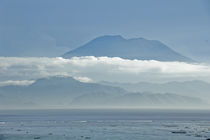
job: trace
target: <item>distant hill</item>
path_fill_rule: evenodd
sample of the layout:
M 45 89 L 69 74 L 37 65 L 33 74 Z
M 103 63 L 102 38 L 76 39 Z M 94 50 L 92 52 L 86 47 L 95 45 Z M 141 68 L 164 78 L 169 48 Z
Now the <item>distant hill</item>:
M 205 100 L 209 100 L 210 103 L 210 83 L 205 82 L 203 81 L 196 80 L 192 81 L 177 82 L 159 83 L 151 83 L 147 82 L 131 83 L 118 83 L 106 82 L 104 81 L 100 84 L 109 85 L 120 87 L 131 92 L 141 92 L 160 93 L 173 93 L 184 96 L 189 96 L 198 97 Z
M 117 96 L 113 97 L 112 95 L 105 93 L 101 93 L 103 94 L 89 94 L 80 96 L 76 98 L 72 101 L 71 105 L 77 107 L 94 107 L 92 108 L 99 107 L 105 107 L 130 108 L 149 107 L 153 108 L 157 107 L 162 108 L 181 108 L 185 107 L 187 108 L 204 106 L 205 104 L 201 99 L 193 97 L 181 96 L 179 95 L 166 93 L 164 94 L 152 93 L 154 94 L 148 93 L 131 93 Z
M 39 79 L 34 83 L 28 86 L 8 86 L 0 87 L 0 108 L 14 108 L 12 109 L 19 108 L 63 108 L 80 107 L 84 108 L 89 107 L 143 107 L 163 107 L 167 105 L 169 107 L 175 107 L 186 106 L 193 107 L 193 106 L 206 105 L 200 98 L 190 97 L 167 93 L 167 94 L 138 92 L 129 92 L 121 88 L 108 85 L 103 85 L 95 83 L 86 83 L 80 82 L 70 77 L 51 77 L 47 78 Z
M 102 56 L 115 57 L 119 57 L 127 59 L 132 59 L 149 60 L 170 61 L 175 61 L 192 62 L 192 60 L 176 52 L 164 44 L 159 41 L 153 40 L 149 40 L 142 38 L 125 39 L 122 37 L 118 35 L 113 36 L 107 35 L 106 36 L 102 36 L 95 39 L 94 39 L 86 44 L 66 53 L 62 56 L 65 58 L 70 58 L 76 56 L 95 56 L 97 57 Z
M 126 91 L 120 88 L 92 83 L 83 83 L 76 80 L 70 77 L 51 77 L 49 78 L 45 78 L 39 79 L 34 83 L 28 86 L 10 86 L 0 87 L 0 107 L 4 104 L 7 106 L 11 105 L 17 107 L 17 106 L 22 107 L 50 107 L 69 106 L 70 102 L 76 97 L 86 94 L 99 93 L 108 93 L 114 95 L 120 94 L 124 94 L 127 92 Z

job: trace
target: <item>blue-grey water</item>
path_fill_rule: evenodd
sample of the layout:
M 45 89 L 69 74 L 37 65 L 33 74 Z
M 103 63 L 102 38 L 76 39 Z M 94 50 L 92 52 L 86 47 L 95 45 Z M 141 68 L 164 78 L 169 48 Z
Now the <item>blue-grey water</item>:
M 88 109 L 88 110 L 71 109 L 69 110 L 0 110 L 0 140 L 31 140 L 35 139 L 46 140 L 83 140 L 87 139 L 94 140 L 178 140 L 205 140 L 210 137 L 210 110 L 155 110 L 131 109 L 127 110 L 121 109 Z

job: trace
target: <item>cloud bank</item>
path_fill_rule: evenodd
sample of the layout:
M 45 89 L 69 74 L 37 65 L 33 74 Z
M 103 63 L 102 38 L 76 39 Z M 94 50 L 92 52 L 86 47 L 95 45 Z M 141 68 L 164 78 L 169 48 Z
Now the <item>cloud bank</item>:
M 151 82 L 163 82 L 172 81 L 179 80 L 177 81 L 196 80 L 201 80 L 210 81 L 210 66 L 203 64 L 192 64 L 181 62 L 162 62 L 154 60 L 129 60 L 116 57 L 101 57 L 88 56 L 84 57 L 75 57 L 70 59 L 66 59 L 59 57 L 54 58 L 40 57 L 42 58 L 32 57 L 27 58 L 25 57 L 0 57 L 0 81 L 17 80 L 31 80 L 43 77 L 54 76 L 72 76 L 79 80 L 84 82 L 97 81 L 102 81 L 131 82 L 138 82 L 142 81 Z

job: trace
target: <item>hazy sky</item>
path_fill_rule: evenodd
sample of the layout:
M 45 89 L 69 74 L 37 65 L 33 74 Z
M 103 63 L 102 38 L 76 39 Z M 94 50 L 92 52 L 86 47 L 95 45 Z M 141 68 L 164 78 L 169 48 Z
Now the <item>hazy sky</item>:
M 138 37 L 143 37 L 149 39 L 159 40 L 181 53 L 194 58 L 198 58 L 204 60 L 210 59 L 210 2 L 206 0 L 127 0 L 45 0 L 0 0 L 0 45 L 1 55 L 8 56 L 13 56 L 36 55 L 41 47 L 42 52 L 50 52 L 52 56 L 70 49 L 77 47 L 98 36 L 108 34 L 118 34 L 124 36 L 125 38 Z

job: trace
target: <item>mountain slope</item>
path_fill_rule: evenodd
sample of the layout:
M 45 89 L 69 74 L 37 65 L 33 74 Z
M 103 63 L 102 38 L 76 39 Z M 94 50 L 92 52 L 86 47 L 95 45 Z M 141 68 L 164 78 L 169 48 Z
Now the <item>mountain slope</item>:
M 134 59 L 149 60 L 170 61 L 178 61 L 191 62 L 192 60 L 174 51 L 164 44 L 158 41 L 154 40 L 147 40 L 143 38 L 124 39 L 124 38 L 118 35 L 114 36 L 110 36 L 106 35 L 108 36 L 102 36 L 95 39 L 82 46 L 70 51 L 63 55 L 64 58 L 70 58 L 76 56 L 95 56 L 97 57 L 102 56 L 115 57 L 119 57 L 127 59 Z

